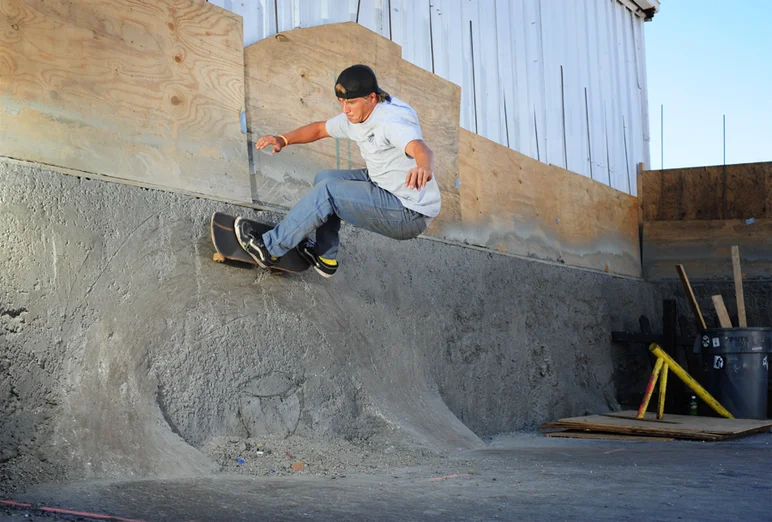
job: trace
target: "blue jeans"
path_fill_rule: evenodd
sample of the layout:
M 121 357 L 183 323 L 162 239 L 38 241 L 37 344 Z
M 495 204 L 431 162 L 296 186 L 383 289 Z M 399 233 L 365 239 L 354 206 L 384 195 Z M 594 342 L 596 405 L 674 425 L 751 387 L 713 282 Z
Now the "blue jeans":
M 332 170 L 320 171 L 316 176 L 313 188 L 291 209 L 283 220 L 274 228 L 263 235 L 264 242 L 271 255 L 280 258 L 316 229 L 317 254 L 328 259 L 336 259 L 339 246 L 339 232 L 342 220 L 361 228 L 398 240 L 413 239 L 426 229 L 426 218 L 418 212 L 405 208 L 397 197 L 373 183 L 368 176 L 367 169 L 351 170 Z

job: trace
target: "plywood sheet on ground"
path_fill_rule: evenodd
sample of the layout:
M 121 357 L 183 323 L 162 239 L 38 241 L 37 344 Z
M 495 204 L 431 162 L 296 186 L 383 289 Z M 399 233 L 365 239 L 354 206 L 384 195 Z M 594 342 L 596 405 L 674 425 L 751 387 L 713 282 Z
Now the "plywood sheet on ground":
M 590 433 L 582 431 L 566 430 L 567 431 L 547 432 L 543 434 L 546 436 L 556 438 L 568 438 L 591 439 L 629 441 L 654 441 L 667 442 L 674 441 L 674 438 L 637 435 L 612 434 L 600 433 Z
M 749 223 L 743 220 L 719 220 L 665 221 L 643 222 L 643 268 L 645 277 L 658 280 L 678 279 L 675 264 L 683 264 L 691 281 L 702 280 L 732 279 L 731 245 L 739 245 L 742 272 L 747 279 L 772 279 L 772 219 L 759 219 Z
M 711 220 L 754 219 L 772 218 L 772 162 L 647 171 L 642 173 L 641 186 L 644 221 Z
M 437 176 L 443 195 L 443 211 L 436 224 L 458 221 L 460 214 L 456 184 L 458 173 L 458 140 L 457 133 L 460 105 L 460 87 L 401 59 L 401 47 L 358 24 L 348 22 L 294 30 L 278 34 L 251 45 L 245 51 L 248 129 L 253 143 L 260 135 L 287 132 L 311 122 L 327 120 L 341 111 L 333 90 L 335 80 L 340 71 L 354 63 L 364 63 L 374 68 L 383 89 L 410 104 L 418 114 L 425 140 L 435 153 Z M 254 199 L 259 202 L 289 208 L 310 188 L 317 170 L 334 168 L 359 168 L 364 166 L 357 146 L 348 140 L 325 139 L 313 144 L 288 148 L 279 155 L 268 155 L 254 151 Z
M 662 420 L 657 420 L 655 413 L 647 413 L 644 420 L 636 420 L 637 411 L 626 411 L 613 414 L 568 418 L 552 423 L 545 424 L 545 428 L 561 428 L 591 432 L 613 433 L 633 435 L 659 436 L 693 440 L 723 440 L 768 431 L 772 426 L 772 420 L 729 419 L 721 418 L 687 416 L 666 414 Z
M 459 145 L 461 211 L 463 227 L 458 233 L 460 239 L 511 253 L 620 274 L 640 276 L 640 263 L 638 229 L 638 202 L 636 198 L 585 177 L 554 166 L 545 164 L 461 128 Z
M 129 180 L 156 187 L 174 189 L 236 201 L 251 201 L 246 140 L 240 129 L 240 114 L 244 105 L 242 26 L 241 18 L 202 0 L 82 0 L 75 2 L 60 0 L 0 0 L 0 155 Z

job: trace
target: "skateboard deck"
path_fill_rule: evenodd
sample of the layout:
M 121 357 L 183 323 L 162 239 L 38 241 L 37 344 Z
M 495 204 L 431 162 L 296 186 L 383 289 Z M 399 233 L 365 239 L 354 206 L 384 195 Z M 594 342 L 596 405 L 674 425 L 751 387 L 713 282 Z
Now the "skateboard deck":
M 233 261 L 260 267 L 255 260 L 242 248 L 236 237 L 234 230 L 234 224 L 236 217 L 220 212 L 214 212 L 212 216 L 210 226 L 212 241 L 216 251 L 213 257 L 213 261 L 220 262 Z M 280 272 L 301 273 L 310 267 L 308 261 L 299 254 L 297 250 L 293 249 L 283 256 L 273 265 L 268 268 L 273 273 Z M 262 233 L 266 232 L 274 226 L 250 220 Z

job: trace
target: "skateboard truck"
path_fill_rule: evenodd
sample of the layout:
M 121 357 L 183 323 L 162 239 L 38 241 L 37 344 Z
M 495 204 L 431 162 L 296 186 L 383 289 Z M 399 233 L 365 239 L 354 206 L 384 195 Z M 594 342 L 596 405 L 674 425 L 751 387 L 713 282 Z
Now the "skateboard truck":
M 668 373 L 670 369 L 692 390 L 707 404 L 721 416 L 731 419 L 735 417 L 727 410 L 706 390 L 698 383 L 671 357 L 660 348 L 656 343 L 652 343 L 648 348 L 656 357 L 657 361 L 646 389 L 645 395 L 637 414 L 637 419 L 643 419 L 653 393 L 657 380 L 661 373 L 657 419 L 662 419 L 664 415 L 665 398 Z
M 215 252 L 213 255 L 213 261 L 220 263 L 226 263 L 229 259 L 220 252 Z M 276 269 L 269 267 L 268 272 L 273 275 L 282 276 L 286 275 L 286 271 L 280 269 Z

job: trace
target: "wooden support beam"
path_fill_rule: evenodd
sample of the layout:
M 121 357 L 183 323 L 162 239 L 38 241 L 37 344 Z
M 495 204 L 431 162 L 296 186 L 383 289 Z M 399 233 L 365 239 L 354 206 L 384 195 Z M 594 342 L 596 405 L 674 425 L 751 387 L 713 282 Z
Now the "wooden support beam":
M 745 308 L 742 280 L 742 275 L 740 262 L 739 247 L 737 246 L 732 246 L 731 249 L 733 269 L 733 275 L 735 287 L 737 306 L 739 327 L 747 327 L 746 313 Z
M 713 295 L 712 298 L 713 303 L 719 318 L 719 322 L 722 328 L 732 328 L 731 320 L 727 311 L 725 304 L 721 295 Z
M 698 323 L 701 329 L 706 329 L 707 327 L 699 306 L 683 265 L 677 264 L 676 268 L 685 290 L 685 292 Z

